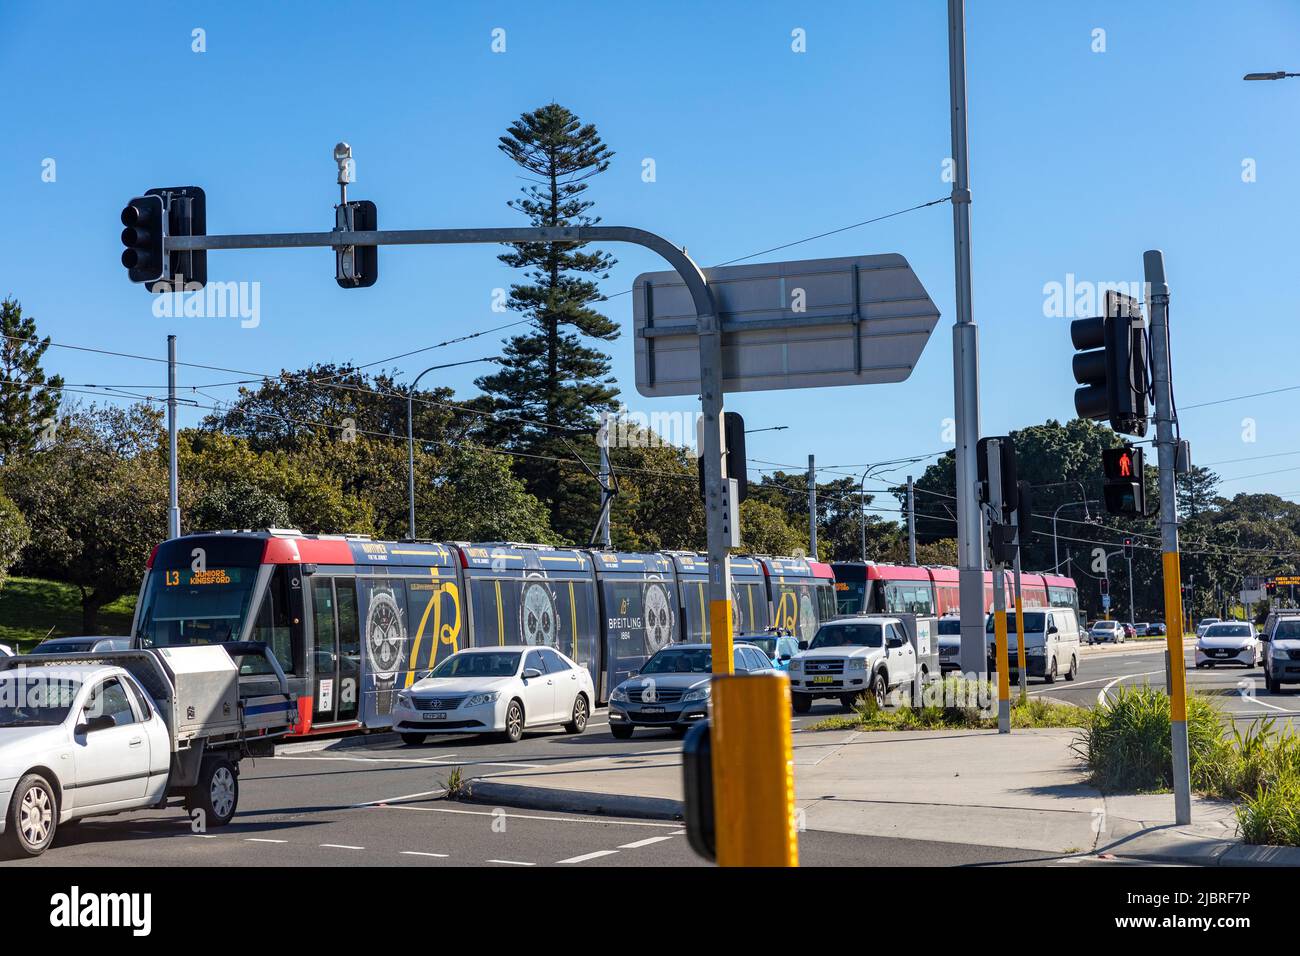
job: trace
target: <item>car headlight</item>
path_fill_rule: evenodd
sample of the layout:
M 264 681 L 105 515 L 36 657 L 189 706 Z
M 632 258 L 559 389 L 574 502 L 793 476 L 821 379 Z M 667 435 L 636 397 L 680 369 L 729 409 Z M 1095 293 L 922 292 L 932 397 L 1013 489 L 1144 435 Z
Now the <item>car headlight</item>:
M 788 668 L 789 671 L 802 671 L 802 661 L 796 658 L 789 661 Z
M 1045 647 L 1039 646 L 1027 647 L 1027 654 L 1031 656 L 1043 656 L 1046 651 Z
M 410 708 L 412 705 L 410 691 L 400 691 L 397 696 L 397 705 Z
M 487 692 L 473 695 L 466 699 L 462 705 L 464 707 L 473 707 L 495 702 L 500 696 L 500 692 Z
M 846 671 L 865 671 L 867 662 L 865 658 L 856 657 L 849 657 L 846 662 Z
M 711 694 L 711 684 L 705 684 L 689 690 L 682 697 L 683 702 L 699 701 L 709 699 Z
M 624 686 L 620 685 L 613 690 L 610 699 L 613 701 L 627 702 L 628 698 L 628 694 L 626 689 Z

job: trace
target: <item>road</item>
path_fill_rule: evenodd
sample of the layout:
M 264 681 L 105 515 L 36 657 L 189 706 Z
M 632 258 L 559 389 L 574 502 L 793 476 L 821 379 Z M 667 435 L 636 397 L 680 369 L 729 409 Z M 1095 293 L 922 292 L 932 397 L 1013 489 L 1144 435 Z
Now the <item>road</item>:
M 452 801 L 444 797 L 444 786 L 453 767 L 462 767 L 468 777 L 591 757 L 623 754 L 630 764 L 655 751 L 679 749 L 681 742 L 664 733 L 639 733 L 629 741 L 614 740 L 602 710 L 582 736 L 548 732 L 529 733 L 518 746 L 465 737 L 449 737 L 411 748 L 381 736 L 339 749 L 298 750 L 243 765 L 240 812 L 229 828 L 194 834 L 182 810 L 144 811 L 86 821 L 60 830 L 54 847 L 41 859 L 0 863 L 4 867 L 210 866 L 217 867 L 300 866 L 490 866 L 513 868 L 544 866 L 699 866 L 705 863 L 690 850 L 680 823 L 507 809 Z M 878 865 L 1117 865 L 1119 861 L 1085 857 L 1061 857 L 1034 851 L 903 839 L 806 832 L 800 838 L 801 862 L 809 866 Z M 838 710 L 828 703 L 795 723 L 804 726 Z
M 1029 694 L 1088 707 L 1094 706 L 1103 694 L 1112 694 L 1118 687 L 1146 685 L 1164 686 L 1164 642 L 1139 642 L 1120 645 L 1085 646 L 1082 650 L 1079 678 L 1073 682 L 1058 680 L 1053 686 L 1030 680 Z M 1269 694 L 1264 681 L 1262 668 L 1249 669 L 1224 667 L 1202 670 L 1195 669 L 1192 650 L 1189 645 L 1185 650 L 1188 690 L 1212 696 L 1230 718 L 1246 720 L 1267 717 L 1289 722 L 1300 716 L 1300 687 L 1285 684 L 1279 694 Z

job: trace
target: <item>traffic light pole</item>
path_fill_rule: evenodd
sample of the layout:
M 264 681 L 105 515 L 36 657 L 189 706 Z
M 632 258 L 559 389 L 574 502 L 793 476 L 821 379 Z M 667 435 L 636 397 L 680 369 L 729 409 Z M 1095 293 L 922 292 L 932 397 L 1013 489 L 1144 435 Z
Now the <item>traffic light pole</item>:
M 715 694 L 711 725 L 718 863 L 725 865 L 797 866 L 797 843 L 793 804 L 789 683 L 784 677 L 734 677 L 729 539 L 732 519 L 728 482 L 723 461 L 723 383 L 721 322 L 710 289 L 700 268 L 683 250 L 658 235 L 637 228 L 617 226 L 348 231 L 230 235 L 164 236 L 164 256 L 173 251 L 402 245 L 607 242 L 628 242 L 657 252 L 681 277 L 696 311 L 699 344 L 702 420 L 700 453 L 704 464 L 710 605 L 709 612 Z M 757 727 L 770 727 L 771 733 L 756 734 Z
M 1176 822 L 1183 825 L 1191 822 L 1190 774 L 1186 703 L 1186 682 L 1183 637 L 1184 626 L 1180 584 L 1180 569 L 1175 475 L 1177 448 L 1172 400 L 1170 341 L 1168 318 L 1169 291 L 1166 281 L 1162 251 L 1152 250 L 1144 253 L 1144 270 L 1149 299 L 1150 333 L 1155 410 L 1156 444 L 1158 451 L 1163 584 L 1167 630 L 1167 682 L 1170 692 L 1171 739 Z
M 1019 695 L 1022 705 L 1027 699 L 1027 665 L 1021 580 L 1021 545 L 1019 527 L 1021 514 L 1018 508 L 1013 517 L 1013 524 L 1017 526 L 1017 546 L 1013 563 L 1014 585 L 1014 605 L 1016 617 L 1016 629 L 1018 644 L 1017 653 L 1019 682 Z M 1044 666 L 1048 665 L 1045 657 Z M 1046 655 L 1046 645 L 1044 649 Z
M 953 330 L 955 458 L 960 620 L 960 664 L 962 673 L 982 679 L 987 673 L 983 571 L 984 528 L 976 490 L 976 454 L 980 431 L 980 414 L 978 368 L 978 329 L 974 321 L 972 304 L 969 158 L 968 154 L 964 0 L 948 0 L 948 24 L 951 138 L 953 171 L 952 205 L 953 209 L 956 319 Z
M 992 566 L 996 664 L 998 687 L 998 715 L 999 733 L 1010 733 L 1009 661 L 1005 587 L 1005 564 L 995 556 Z M 1005 514 L 1004 497 L 1007 492 L 1004 486 L 1001 463 L 1001 441 L 997 439 L 987 439 L 988 503 L 991 524 L 1001 523 Z

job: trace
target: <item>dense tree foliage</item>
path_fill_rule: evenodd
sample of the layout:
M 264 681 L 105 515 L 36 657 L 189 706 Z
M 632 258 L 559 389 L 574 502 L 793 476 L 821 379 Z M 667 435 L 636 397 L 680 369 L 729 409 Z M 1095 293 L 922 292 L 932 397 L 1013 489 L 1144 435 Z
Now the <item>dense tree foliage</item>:
M 57 375 L 47 379 L 40 361 L 50 345 L 50 338 L 38 338 L 34 319 L 23 315 L 20 304 L 12 298 L 5 298 L 0 304 L 0 463 L 35 447 L 48 422 L 54 418 L 58 410 L 63 379 Z

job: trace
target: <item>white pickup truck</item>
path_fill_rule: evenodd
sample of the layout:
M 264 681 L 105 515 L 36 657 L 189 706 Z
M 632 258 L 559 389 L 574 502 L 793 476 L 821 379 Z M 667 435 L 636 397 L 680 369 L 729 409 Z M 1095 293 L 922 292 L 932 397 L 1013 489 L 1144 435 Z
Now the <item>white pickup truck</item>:
M 238 803 L 238 763 L 243 756 L 272 753 L 275 739 L 297 725 L 297 704 L 274 657 L 259 643 L 0 658 L 0 852 L 18 858 L 37 856 L 49 849 L 59 826 L 84 818 L 143 808 L 163 808 L 175 796 L 206 826 L 219 827 L 231 821 Z M 280 693 L 265 694 L 268 675 L 278 682 Z M 256 680 L 241 692 L 241 673 Z
M 793 710 L 797 713 L 808 713 L 815 698 L 836 697 L 847 710 L 862 694 L 871 694 L 879 706 L 884 706 L 888 693 L 897 687 L 923 683 L 939 673 L 938 646 L 932 638 L 934 620 L 915 616 L 865 615 L 830 620 L 822 625 L 814 636 L 788 664 Z

